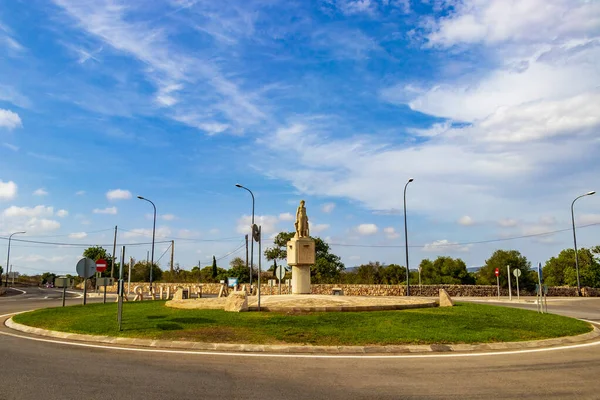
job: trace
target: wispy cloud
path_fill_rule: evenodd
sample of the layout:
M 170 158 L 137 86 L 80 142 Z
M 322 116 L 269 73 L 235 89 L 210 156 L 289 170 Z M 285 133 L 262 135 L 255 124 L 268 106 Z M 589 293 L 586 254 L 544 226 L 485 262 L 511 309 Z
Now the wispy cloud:
M 2 145 L 7 148 L 15 152 L 19 151 L 20 148 L 17 146 L 13 145 L 9 143 L 3 143 Z
M 149 67 L 142 69 L 148 79 L 157 88 L 156 101 L 161 105 L 173 110 L 168 115 L 174 119 L 199 129 L 212 128 L 208 133 L 215 133 L 214 126 L 233 125 L 237 131 L 265 120 L 266 116 L 257 104 L 256 94 L 244 92 L 239 83 L 227 78 L 221 71 L 217 64 L 207 58 L 193 57 L 189 51 L 181 50 L 179 46 L 173 46 L 169 39 L 168 30 L 159 24 L 160 19 L 150 23 L 135 17 L 137 11 L 135 6 L 130 4 L 126 7 L 107 0 L 103 1 L 80 2 L 69 0 L 54 0 L 61 7 L 86 31 L 117 51 L 131 56 Z M 205 93 L 203 104 L 198 106 L 199 98 L 197 92 Z
M 106 207 L 108 208 L 100 209 L 97 208 L 93 210 L 94 215 L 95 214 L 108 214 L 113 215 L 117 214 L 117 208 L 115 207 Z

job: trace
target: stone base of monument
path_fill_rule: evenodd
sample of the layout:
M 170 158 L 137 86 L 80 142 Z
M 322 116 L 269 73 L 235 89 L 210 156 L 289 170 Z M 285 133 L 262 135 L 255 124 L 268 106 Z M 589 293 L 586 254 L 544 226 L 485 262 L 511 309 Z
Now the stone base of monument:
M 261 311 L 286 312 L 317 312 L 350 311 L 377 311 L 437 307 L 438 303 L 437 299 L 427 298 L 409 298 L 402 296 L 345 296 L 323 295 L 272 295 L 270 296 L 261 296 Z M 241 295 L 240 298 L 216 298 L 170 301 L 166 303 L 167 307 L 186 309 L 212 309 L 219 308 L 223 309 L 233 307 L 232 302 L 238 303 L 239 311 L 244 311 L 243 300 Z M 257 311 L 257 297 L 246 297 L 248 311 Z
M 295 237 L 287 242 L 287 264 L 292 267 L 292 294 L 311 294 L 310 279 L 310 266 L 315 264 L 315 241 L 308 237 Z

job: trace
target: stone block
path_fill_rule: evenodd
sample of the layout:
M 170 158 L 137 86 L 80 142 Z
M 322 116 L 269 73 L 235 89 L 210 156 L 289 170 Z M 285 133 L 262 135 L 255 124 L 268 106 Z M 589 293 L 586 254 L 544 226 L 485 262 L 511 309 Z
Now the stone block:
M 183 288 L 178 288 L 173 296 L 173 300 L 182 300 L 184 299 L 183 292 L 184 291 Z
M 453 302 L 451 298 L 445 289 L 439 289 L 439 306 L 442 307 L 451 307 L 453 306 Z
M 315 251 L 315 241 L 310 238 L 292 238 L 287 244 L 287 264 L 291 266 L 298 265 L 314 265 L 315 261 L 316 252 Z
M 234 312 L 239 312 L 248 311 L 248 302 L 247 295 L 245 291 L 232 291 L 227 298 L 224 309 L 225 311 Z

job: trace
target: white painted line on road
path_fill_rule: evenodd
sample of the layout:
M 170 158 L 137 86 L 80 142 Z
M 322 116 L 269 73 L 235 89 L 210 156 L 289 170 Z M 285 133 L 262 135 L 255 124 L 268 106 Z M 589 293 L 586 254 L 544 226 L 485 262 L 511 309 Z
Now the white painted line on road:
M 11 289 L 16 290 L 21 292 L 20 296 L 21 295 L 26 294 L 27 292 L 23 290 L 17 288 L 11 287 Z
M 428 358 L 453 358 L 516 355 L 575 349 L 596 346 L 600 345 L 600 339 L 594 342 L 554 347 L 481 353 L 422 354 L 400 355 L 361 355 L 289 354 L 251 353 L 227 352 L 219 352 L 184 350 L 151 349 L 151 348 L 136 348 L 65 341 L 27 336 L 0 331 L 0 335 L 9 336 L 28 340 L 72 346 L 110 350 L 137 352 L 188 355 L 243 357 L 291 358 L 336 359 L 405 359 Z M 17 312 L 1 315 L 0 318 L 3 318 L 36 310 L 27 310 L 25 311 Z M 600 322 L 581 319 L 583 321 L 600 326 Z
M 337 355 L 311 354 L 285 354 L 251 353 L 217 352 L 184 350 L 176 350 L 122 347 L 118 346 L 103 345 L 38 338 L 9 333 L 0 331 L 1 335 L 9 336 L 28 340 L 79 347 L 123 351 L 154 353 L 162 353 L 184 355 L 220 356 L 237 357 L 256 357 L 279 358 L 298 358 L 329 359 L 404 359 L 427 358 L 440 358 L 477 357 L 511 355 L 519 355 L 523 354 L 566 350 L 589 347 L 600 345 L 600 341 L 589 343 L 546 348 L 494 352 L 486 353 L 431 354 L 415 355 Z M 3 317 L 15 314 L 7 314 L 0 317 Z

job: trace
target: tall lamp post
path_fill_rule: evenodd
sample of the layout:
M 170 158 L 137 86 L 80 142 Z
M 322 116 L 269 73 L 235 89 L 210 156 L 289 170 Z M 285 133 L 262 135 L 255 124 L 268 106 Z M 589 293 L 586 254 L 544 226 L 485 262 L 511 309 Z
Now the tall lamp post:
M 254 219 L 255 203 L 255 199 L 252 191 L 249 189 L 239 184 L 234 185 L 239 188 L 244 189 L 250 193 L 252 197 L 252 221 L 251 219 L 252 227 L 252 232 L 250 236 L 251 237 L 250 262 L 250 288 L 252 288 L 252 281 L 253 263 L 253 259 L 254 251 L 253 253 L 254 233 Z
M 154 295 L 152 284 L 153 272 L 152 273 L 153 268 L 154 252 L 155 238 L 156 216 L 156 207 L 154 203 L 152 201 L 141 196 L 137 196 L 138 199 L 144 200 L 152 204 L 154 210 L 153 227 L 152 239 L 151 256 L 150 273 L 149 277 L 150 283 L 150 292 L 151 296 L 155 296 Z
M 9 286 L 8 285 L 8 271 L 10 260 L 10 256 L 11 240 L 13 235 L 20 234 L 24 234 L 27 232 L 23 231 L 19 231 L 21 232 L 16 232 L 12 233 L 9 237 L 8 246 L 8 250 L 6 266 L 6 276 L 5 287 Z M 0 281 L 0 286 L 1 284 L 1 279 Z
M 408 243 L 407 230 L 407 226 L 406 203 L 406 190 L 409 183 L 413 182 L 413 178 L 410 178 L 407 182 L 404 188 L 404 217 L 405 239 L 405 249 L 406 257 L 407 279 L 407 288 L 406 295 L 410 297 L 409 275 L 410 275 L 409 264 Z
M 575 257 L 575 261 L 577 280 L 577 292 L 578 296 L 581 296 L 580 277 L 578 265 L 578 256 L 576 238 L 576 234 L 574 216 L 574 205 L 577 200 L 583 197 L 593 195 L 597 192 L 591 191 L 587 193 L 579 196 L 573 200 L 571 207 L 572 219 L 573 237 L 574 241 Z

